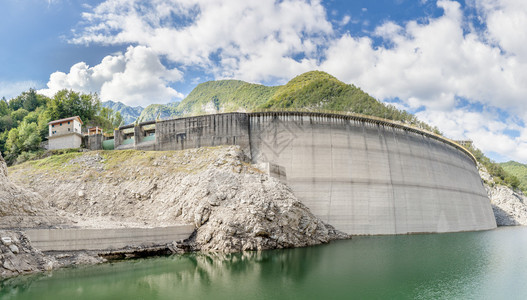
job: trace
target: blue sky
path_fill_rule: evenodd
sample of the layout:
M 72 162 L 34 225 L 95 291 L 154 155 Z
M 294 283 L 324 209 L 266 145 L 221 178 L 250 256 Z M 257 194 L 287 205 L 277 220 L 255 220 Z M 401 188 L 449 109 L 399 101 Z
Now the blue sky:
M 281 84 L 306 71 L 323 70 L 350 84 L 355 84 L 379 100 L 392 103 L 415 114 L 422 120 L 439 127 L 446 136 L 455 139 L 472 139 L 478 147 L 498 161 L 515 160 L 527 163 L 527 130 L 525 123 L 527 116 L 527 1 L 519 0 L 415 0 L 347 1 L 267 0 L 255 1 L 233 0 L 107 0 L 101 1 L 63 0 L 0 0 L 0 97 L 11 98 L 32 87 L 49 96 L 63 88 L 86 92 L 97 92 L 103 100 L 121 101 L 132 106 L 181 100 L 196 84 L 209 80 L 232 78 L 270 85 Z

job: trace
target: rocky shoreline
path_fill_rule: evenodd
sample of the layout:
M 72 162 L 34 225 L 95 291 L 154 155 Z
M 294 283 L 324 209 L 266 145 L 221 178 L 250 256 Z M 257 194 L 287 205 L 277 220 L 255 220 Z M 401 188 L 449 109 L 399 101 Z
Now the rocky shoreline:
M 527 197 L 522 192 L 503 185 L 496 184 L 485 168 L 481 165 L 478 166 L 480 175 L 484 182 L 485 188 L 489 197 L 496 220 L 498 226 L 516 226 L 520 225 L 524 226 L 527 225 Z
M 0 277 L 50 270 L 70 265 L 99 263 L 110 259 L 185 252 L 189 251 L 230 252 L 311 246 L 349 237 L 316 217 L 298 200 L 287 186 L 252 164 L 238 147 L 220 147 L 172 152 L 145 152 L 117 151 L 106 156 L 100 151 L 75 155 L 52 168 L 34 164 L 25 164 L 11 168 L 9 179 L 4 162 L 0 162 L 0 195 L 5 195 L 0 204 L 0 237 L 5 236 L 8 245 L 0 246 Z M 170 244 L 144 247 L 132 247 L 115 251 L 78 251 L 67 253 L 43 253 L 33 248 L 23 233 L 23 228 L 72 228 L 164 227 L 175 224 L 193 224 L 196 229 L 188 240 Z M 8 195 L 22 195 L 16 199 L 8 199 Z M 19 249 L 18 253 L 13 253 L 14 246 Z
M 52 166 L 25 164 L 13 167 L 8 178 L 6 165 L 0 157 L 0 278 L 45 271 L 68 266 L 103 263 L 109 260 L 197 251 L 222 253 L 311 246 L 349 237 L 316 217 L 297 199 L 288 186 L 265 172 L 265 168 L 250 164 L 244 153 L 237 147 L 219 147 L 170 152 L 143 152 L 123 151 L 108 153 L 97 151 L 79 154 Z M 117 250 L 52 252 L 43 252 L 33 247 L 24 232 L 26 228 L 109 228 L 159 227 L 183 224 L 194 224 L 195 232 L 186 240 L 165 244 L 129 247 Z M 489 174 L 480 165 L 480 172 L 492 205 L 498 226 L 527 225 L 526 198 L 522 193 L 494 183 Z

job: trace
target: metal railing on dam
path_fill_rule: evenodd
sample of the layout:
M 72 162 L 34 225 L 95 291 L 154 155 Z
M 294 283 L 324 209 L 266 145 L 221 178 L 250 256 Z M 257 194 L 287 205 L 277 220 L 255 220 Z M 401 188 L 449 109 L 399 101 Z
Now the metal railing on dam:
M 465 148 L 450 140 L 430 132 L 404 124 L 378 118 L 359 115 L 309 112 L 253 112 L 249 113 L 227 113 L 180 118 L 155 122 L 155 141 L 140 142 L 146 134 L 141 124 L 132 128 L 136 136 L 134 145 L 120 145 L 125 135 L 130 134 L 131 127 L 115 133 L 116 149 L 131 148 L 147 150 L 175 150 L 218 145 L 239 145 L 251 158 L 254 163 L 269 162 L 283 167 L 287 176 L 287 182 L 300 200 L 309 207 L 314 214 L 341 230 L 351 234 L 397 234 L 427 232 L 442 232 L 480 230 L 495 228 L 496 224 L 490 204 L 477 170 L 475 158 Z

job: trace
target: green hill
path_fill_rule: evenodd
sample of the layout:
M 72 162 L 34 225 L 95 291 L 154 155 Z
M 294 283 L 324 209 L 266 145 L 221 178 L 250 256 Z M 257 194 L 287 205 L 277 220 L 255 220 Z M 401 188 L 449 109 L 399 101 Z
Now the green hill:
M 177 110 L 177 105 L 179 105 L 179 101 L 175 103 L 163 104 L 152 104 L 147 106 L 141 113 L 137 119 L 138 123 L 157 119 L 164 119 L 176 117 L 182 115 L 178 109 Z
M 193 114 L 217 112 L 240 111 L 252 110 L 268 101 L 279 87 L 270 87 L 237 80 L 221 80 L 217 81 L 211 81 L 200 84 L 182 101 L 178 108 L 185 114 Z
M 427 125 L 419 121 L 416 117 L 410 114 L 405 111 L 399 110 L 392 106 L 384 104 L 373 98 L 356 86 L 343 83 L 331 75 L 320 71 L 313 71 L 305 73 L 294 78 L 285 85 L 280 87 L 270 100 L 265 103 L 262 107 L 268 109 L 290 109 L 334 111 L 343 112 L 351 112 L 400 121 L 419 126 L 429 130 L 434 130 Z
M 140 106 L 132 107 L 126 105 L 120 102 L 115 102 L 110 100 L 101 103 L 102 106 L 105 107 L 112 109 L 115 112 L 119 112 L 121 115 L 123 119 L 124 124 L 129 124 L 135 122 L 135 121 L 140 115 L 144 109 L 144 108 Z
M 523 191 L 527 191 L 527 166 L 526 164 L 522 164 L 514 161 L 510 161 L 505 163 L 500 163 L 501 167 L 508 173 L 515 176 L 515 177 L 519 179 L 520 183 L 519 188 Z
M 236 80 L 225 80 L 211 81 L 200 84 L 179 104 L 151 105 L 144 110 L 139 118 L 139 122 L 180 116 L 222 112 L 268 110 L 298 110 L 350 112 L 374 116 L 399 121 L 439 133 L 439 131 L 418 120 L 415 116 L 392 106 L 384 104 L 370 96 L 359 88 L 342 82 L 331 75 L 320 71 L 311 71 L 298 76 L 282 86 L 267 86 Z

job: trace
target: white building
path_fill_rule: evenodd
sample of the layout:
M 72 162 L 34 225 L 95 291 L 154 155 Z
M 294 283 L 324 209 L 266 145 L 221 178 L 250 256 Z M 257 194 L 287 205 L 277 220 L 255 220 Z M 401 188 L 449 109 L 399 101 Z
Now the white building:
M 47 124 L 49 125 L 48 148 L 49 150 L 69 148 L 79 148 L 82 143 L 83 136 L 81 132 L 82 121 L 79 116 L 78 116 L 68 118 L 52 121 Z

